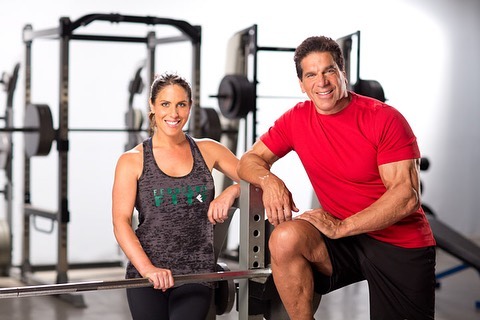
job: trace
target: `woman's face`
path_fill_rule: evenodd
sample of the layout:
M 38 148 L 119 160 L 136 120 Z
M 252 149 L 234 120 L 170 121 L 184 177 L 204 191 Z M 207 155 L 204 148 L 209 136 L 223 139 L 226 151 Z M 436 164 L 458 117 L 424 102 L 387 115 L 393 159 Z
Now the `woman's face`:
M 157 130 L 164 132 L 167 135 L 175 135 L 181 132 L 189 118 L 191 106 L 187 92 L 179 85 L 168 85 L 160 90 L 153 104 L 150 104 L 151 109 L 155 114 L 155 119 Z

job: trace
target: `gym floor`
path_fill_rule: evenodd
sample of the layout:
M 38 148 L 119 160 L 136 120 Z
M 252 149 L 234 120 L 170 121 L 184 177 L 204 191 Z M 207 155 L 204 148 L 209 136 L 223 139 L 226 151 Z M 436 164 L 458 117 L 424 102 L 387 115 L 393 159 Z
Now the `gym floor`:
M 0 320 L 72 320 L 76 319 L 91 320 L 131 320 L 126 302 L 124 289 L 109 290 L 92 291 L 75 294 L 82 295 L 86 306 L 78 307 L 57 297 L 45 296 L 0 299 Z M 480 319 L 480 309 L 475 305 L 480 302 L 480 274 L 472 268 L 467 268 L 439 279 L 440 285 L 436 292 L 436 320 L 467 320 Z M 324 296 L 315 316 L 316 319 L 341 320 L 369 320 L 368 292 L 366 283 L 359 283 L 344 288 Z M 80 270 L 69 270 L 69 281 L 114 280 L 122 279 L 124 270 L 120 268 L 106 268 L 102 269 Z M 442 272 L 461 265 L 460 261 L 439 249 L 437 253 L 437 272 Z M 14 277 L 9 278 L 0 278 L 0 287 L 13 287 L 23 285 Z M 232 312 L 217 317 L 217 319 L 230 320 L 238 319 L 238 314 L 234 305 Z M 53 272 L 39 272 L 38 277 L 48 283 L 52 283 L 54 276 Z M 235 270 L 227 260 L 226 262 L 230 269 Z

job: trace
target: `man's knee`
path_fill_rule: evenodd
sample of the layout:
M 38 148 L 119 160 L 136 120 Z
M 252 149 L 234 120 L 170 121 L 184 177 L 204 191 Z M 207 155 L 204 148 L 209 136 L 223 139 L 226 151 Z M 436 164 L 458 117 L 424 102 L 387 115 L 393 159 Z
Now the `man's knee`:
M 289 222 L 283 222 L 275 227 L 271 234 L 269 238 L 268 244 L 270 253 L 273 259 L 279 259 L 283 256 L 293 254 L 295 249 L 294 238 L 291 231 L 291 228 L 288 226 Z
M 312 225 L 308 222 L 301 220 L 293 220 L 282 223 L 274 228 L 270 236 L 269 241 L 270 256 L 278 262 L 282 261 L 293 261 L 295 257 L 301 257 L 309 261 L 318 270 L 328 275 L 332 273 L 332 267 L 327 247 L 319 231 Z
M 302 224 L 297 221 L 288 221 L 282 223 L 275 227 L 270 236 L 269 241 L 269 248 L 272 255 L 278 255 L 283 254 L 290 255 L 301 254 L 302 249 L 306 246 L 308 240 L 303 229 Z

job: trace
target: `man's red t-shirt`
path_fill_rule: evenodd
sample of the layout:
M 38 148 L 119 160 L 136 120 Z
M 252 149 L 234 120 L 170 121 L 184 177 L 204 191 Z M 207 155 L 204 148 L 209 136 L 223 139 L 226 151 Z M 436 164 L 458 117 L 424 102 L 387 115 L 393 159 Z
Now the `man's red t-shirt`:
M 296 152 L 305 168 L 321 206 L 328 212 L 340 219 L 348 217 L 364 209 L 381 197 L 386 190 L 380 176 L 378 166 L 387 163 L 409 159 L 421 158 L 415 135 L 405 118 L 394 108 L 379 101 L 350 92 L 352 100 L 344 110 L 332 115 L 322 115 L 317 112 L 312 101 L 301 102 L 283 114 L 260 139 L 276 156 L 282 157 L 292 150 Z M 385 229 L 368 233 L 374 238 L 400 247 L 413 248 L 434 245 L 435 240 L 422 208 Z

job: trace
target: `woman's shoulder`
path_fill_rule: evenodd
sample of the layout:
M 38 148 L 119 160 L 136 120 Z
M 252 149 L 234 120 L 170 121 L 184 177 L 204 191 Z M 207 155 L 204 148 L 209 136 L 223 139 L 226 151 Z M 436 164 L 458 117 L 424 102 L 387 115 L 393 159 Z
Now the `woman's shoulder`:
M 217 141 L 213 139 L 209 138 L 193 138 L 193 140 L 202 151 L 205 150 L 215 150 L 227 148 L 224 145 Z
M 195 138 L 194 140 L 198 147 L 201 153 L 205 156 L 207 156 L 217 160 L 226 156 L 231 153 L 232 153 L 232 151 L 224 145 L 217 141 L 213 139 L 209 138 Z
M 143 143 L 140 143 L 133 148 L 129 150 L 123 152 L 120 156 L 118 160 L 119 165 L 120 164 L 133 165 L 137 163 L 142 163 L 143 161 Z

